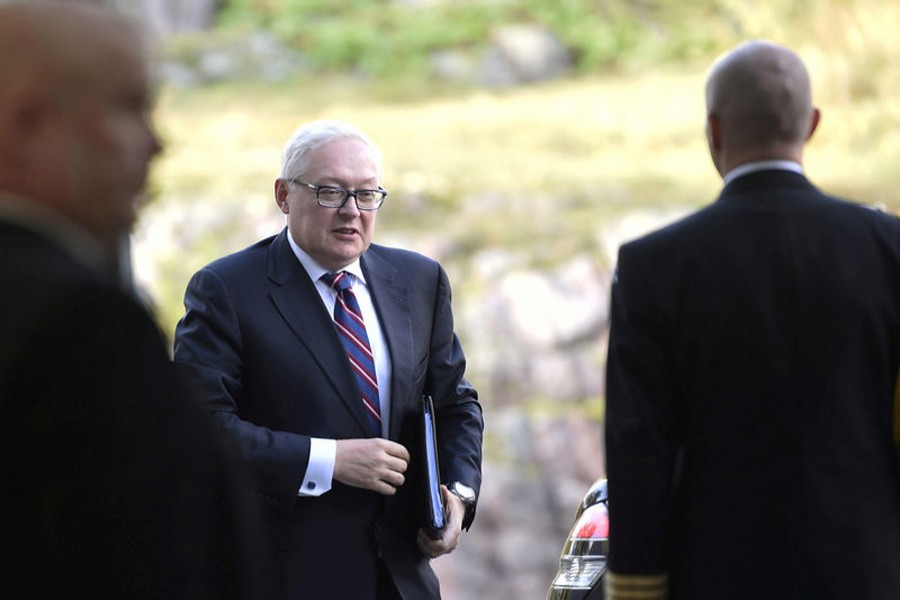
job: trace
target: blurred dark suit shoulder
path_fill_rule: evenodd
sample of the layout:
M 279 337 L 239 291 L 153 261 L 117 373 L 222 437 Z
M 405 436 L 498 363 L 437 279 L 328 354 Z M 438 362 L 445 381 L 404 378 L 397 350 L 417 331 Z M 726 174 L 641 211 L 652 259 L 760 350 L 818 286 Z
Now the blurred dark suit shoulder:
M 187 395 L 168 357 L 164 337 L 144 307 L 51 241 L 25 228 L 0 221 L 0 277 L 5 291 L 0 296 L 0 402 L 2 409 L 3 480 L 7 490 L 7 541 L 13 551 L 1 570 L 4 583 L 15 597 L 55 597 L 75 590 L 99 598 L 256 598 L 261 589 L 257 574 L 246 569 L 247 544 L 259 549 L 244 525 L 246 507 L 236 489 L 231 453 L 196 402 Z

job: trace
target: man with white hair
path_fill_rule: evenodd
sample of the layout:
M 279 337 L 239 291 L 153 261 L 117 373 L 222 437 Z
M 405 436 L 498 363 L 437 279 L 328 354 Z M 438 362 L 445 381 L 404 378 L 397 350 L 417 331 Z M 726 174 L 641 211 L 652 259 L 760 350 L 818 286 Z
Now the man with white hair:
M 481 476 L 483 417 L 476 389 L 465 379 L 466 360 L 453 327 L 450 282 L 439 262 L 414 252 L 373 243 L 376 221 L 388 194 L 382 186 L 382 154 L 366 133 L 347 122 L 326 120 L 305 123 L 285 143 L 281 171 L 274 184 L 275 202 L 287 220 L 285 229 L 246 248 L 212 262 L 195 273 L 185 290 L 185 315 L 176 328 L 175 360 L 191 373 L 208 409 L 244 450 L 257 475 L 257 495 L 273 545 L 280 596 L 292 599 L 438 600 L 442 594 L 429 560 L 454 551 L 474 517 Z M 425 510 L 428 500 L 425 451 L 422 445 L 423 394 L 432 397 L 437 428 L 443 502 L 447 508 L 446 525 L 440 532 L 429 531 Z

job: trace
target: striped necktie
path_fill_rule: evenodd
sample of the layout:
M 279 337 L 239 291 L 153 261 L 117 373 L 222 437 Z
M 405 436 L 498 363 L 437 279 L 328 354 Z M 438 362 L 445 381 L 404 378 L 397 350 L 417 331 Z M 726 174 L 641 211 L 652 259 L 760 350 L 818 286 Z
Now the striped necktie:
M 365 412 L 369 419 L 372 430 L 377 436 L 381 436 L 381 424 L 380 405 L 374 360 L 360 307 L 351 288 L 352 283 L 351 278 L 345 270 L 337 273 L 327 273 L 321 277 L 337 293 L 334 311 L 334 321 L 358 383 Z

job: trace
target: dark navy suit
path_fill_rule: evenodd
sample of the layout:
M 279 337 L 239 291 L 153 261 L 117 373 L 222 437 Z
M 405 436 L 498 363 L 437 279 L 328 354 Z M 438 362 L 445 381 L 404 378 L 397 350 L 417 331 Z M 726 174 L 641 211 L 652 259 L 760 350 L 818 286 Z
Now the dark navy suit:
M 162 334 L 146 310 L 51 238 L 16 223 L 0 221 L 0 276 L 5 284 L 0 299 L 0 450 L 4 491 L 4 541 L 9 548 L 1 565 L 5 598 L 47 598 L 85 596 L 94 598 L 171 599 L 269 598 L 270 582 L 256 560 L 265 549 L 254 530 L 238 477 L 242 473 L 207 416 L 186 392 L 170 362 Z
M 482 414 L 475 389 L 464 380 L 465 360 L 453 327 L 448 278 L 437 262 L 412 252 L 373 245 L 361 256 L 361 264 L 390 353 L 392 370 L 390 438 L 408 448 L 412 458 L 405 483 L 392 498 L 334 482 L 332 489 L 319 497 L 297 497 L 308 461 L 311 437 L 338 439 L 370 437 L 357 386 L 333 322 L 314 285 L 289 246 L 286 231 L 210 264 L 194 275 L 185 294 L 186 313 L 176 330 L 175 359 L 191 372 L 210 411 L 236 438 L 258 473 L 260 501 L 265 505 L 266 527 L 276 551 L 281 590 L 285 598 L 374 598 L 379 556 L 383 559 L 404 599 L 439 598 L 439 585 L 427 559 L 420 554 L 414 538 L 423 521 L 425 490 L 419 432 L 421 396 L 426 390 L 434 396 L 440 440 L 439 454 L 444 482 L 459 480 L 478 490 L 481 480 Z
M 900 361 L 900 218 L 821 194 L 802 174 L 771 169 L 742 176 L 727 185 L 715 203 L 670 226 L 621 247 L 612 295 L 612 320 L 609 346 L 606 433 L 611 520 L 611 570 L 621 574 L 670 573 L 673 599 L 831 599 L 888 600 L 900 598 L 900 469 L 892 438 L 892 399 Z

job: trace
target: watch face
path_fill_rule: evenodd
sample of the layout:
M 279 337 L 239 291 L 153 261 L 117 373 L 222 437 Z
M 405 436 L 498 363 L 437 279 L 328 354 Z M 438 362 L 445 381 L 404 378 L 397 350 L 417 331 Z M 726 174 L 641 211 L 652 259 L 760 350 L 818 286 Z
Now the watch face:
M 450 490 L 461 498 L 466 504 L 475 502 L 475 493 L 473 489 L 466 485 L 458 482 L 455 482 L 451 485 Z

